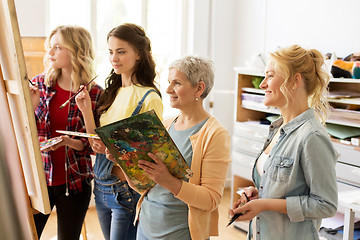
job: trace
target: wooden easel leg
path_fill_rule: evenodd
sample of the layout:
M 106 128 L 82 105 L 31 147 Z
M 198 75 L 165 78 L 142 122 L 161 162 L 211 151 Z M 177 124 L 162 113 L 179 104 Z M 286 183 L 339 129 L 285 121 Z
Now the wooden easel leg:
M 81 232 L 83 239 L 83 240 L 87 240 L 86 229 L 85 219 L 84 221 Z

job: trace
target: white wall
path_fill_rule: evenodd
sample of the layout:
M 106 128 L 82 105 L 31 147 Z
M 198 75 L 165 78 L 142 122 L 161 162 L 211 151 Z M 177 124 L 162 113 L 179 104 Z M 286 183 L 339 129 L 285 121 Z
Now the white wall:
M 345 56 L 351 53 L 360 51 L 360 33 L 357 29 L 357 19 L 360 0 L 306 0 L 298 1 L 276 0 L 186 0 L 188 10 L 185 28 L 187 32 L 185 48 L 181 53 L 185 54 L 200 54 L 213 59 L 216 69 L 214 90 L 205 103 L 208 110 L 210 100 L 214 103 L 214 108 L 210 110 L 231 133 L 234 116 L 235 86 L 235 75 L 233 70 L 234 66 L 242 66 L 253 56 L 263 52 L 272 51 L 279 46 L 286 46 L 297 43 L 305 47 L 317 48 L 324 53 L 335 51 L 338 56 Z M 46 36 L 48 29 L 47 0 L 15 0 L 20 28 L 22 36 Z
M 237 18 L 236 5 L 237 7 L 237 0 L 213 0 L 212 4 L 211 45 L 210 55 L 214 62 L 215 70 L 215 81 L 214 88 L 210 97 L 209 100 L 213 102 L 213 107 L 212 112 L 217 119 L 231 132 L 233 127 L 234 115 L 235 83 L 235 76 L 232 68 L 236 65 L 235 61 L 237 52 L 236 48 L 237 44 L 236 36 L 237 22 L 233 20 Z
M 290 4 L 293 1 L 279 0 L 273 0 L 268 3 L 267 15 L 266 36 L 265 40 L 267 49 L 271 50 L 275 47 L 288 45 L 292 43 L 297 43 L 306 47 L 315 48 L 324 53 L 335 51 L 338 56 L 344 57 L 349 54 L 360 50 L 360 32 L 358 32 L 360 1 L 356 0 L 344 0 L 340 1 L 336 0 L 305 0 L 299 1 L 299 5 Z M 277 13 L 279 8 L 285 9 L 281 14 Z M 296 8 L 295 12 L 292 10 Z
M 266 0 L 258 0 L 254 1 L 248 0 L 239 0 L 235 10 L 237 14 L 235 20 L 237 23 L 236 33 L 235 58 L 236 66 L 244 66 L 245 61 L 249 60 L 253 56 L 265 51 L 264 50 L 265 46 L 264 41 L 265 33 L 266 11 Z
M 351 53 L 360 51 L 360 33 L 358 30 L 358 17 L 360 6 L 360 1 L 356 0 L 305 0 L 299 1 L 277 0 L 259 0 L 255 1 L 247 0 L 240 0 L 237 9 L 239 14 L 236 20 L 239 26 L 238 30 L 238 53 L 245 53 L 243 54 L 237 54 L 237 62 L 239 66 L 244 64 L 246 60 L 250 59 L 252 55 L 262 51 L 266 52 L 273 51 L 278 47 L 284 47 L 294 44 L 298 44 L 307 48 L 315 48 L 324 53 L 330 52 L 334 52 L 340 57 L 344 57 Z
M 211 1 L 207 0 L 189 0 L 188 2 L 187 15 L 188 19 L 187 24 L 187 28 L 186 30 L 188 35 L 187 38 L 187 50 L 185 54 L 190 54 L 201 55 L 209 58 L 209 48 L 211 40 L 210 35 L 211 26 L 210 28 Z
M 48 17 L 47 13 L 48 5 L 48 0 L 15 0 L 17 14 L 20 31 L 21 36 L 46 36 L 48 29 Z

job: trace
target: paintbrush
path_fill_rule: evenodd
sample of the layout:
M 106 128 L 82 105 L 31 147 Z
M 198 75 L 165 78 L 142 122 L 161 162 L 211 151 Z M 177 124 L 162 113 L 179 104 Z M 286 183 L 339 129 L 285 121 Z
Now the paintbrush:
M 61 109 L 64 107 L 75 97 L 86 87 L 94 80 L 96 80 L 94 79 L 98 76 L 96 76 L 86 84 L 81 87 L 80 88 L 76 93 L 72 95 L 69 99 L 60 106 L 60 110 Z
M 24 77 L 26 81 L 26 79 L 27 79 L 31 85 L 36 87 L 36 85 L 26 76 Z
M 227 227 L 233 223 L 237 218 L 244 214 L 245 213 L 238 213 L 234 215 L 230 220 L 226 227 Z M 246 194 L 245 193 L 244 191 L 243 193 L 247 200 L 248 203 L 250 200 Z M 241 203 L 241 206 L 245 204 L 244 202 L 242 205 Z

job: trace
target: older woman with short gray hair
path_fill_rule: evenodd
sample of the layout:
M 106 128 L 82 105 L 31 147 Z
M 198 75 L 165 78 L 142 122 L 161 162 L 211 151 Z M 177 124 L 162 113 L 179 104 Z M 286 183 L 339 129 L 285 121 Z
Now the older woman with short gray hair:
M 201 57 L 188 56 L 181 59 L 175 61 L 170 65 L 169 69 L 176 69 L 181 72 L 184 73 L 193 86 L 195 86 L 201 81 L 205 83 L 205 88 L 203 93 L 200 97 L 205 99 L 211 91 L 214 84 L 214 69 L 212 61 Z
M 203 108 L 203 101 L 212 89 L 214 82 L 214 69 L 212 61 L 201 57 L 188 56 L 171 63 L 168 80 L 169 84 L 166 92 L 169 94 L 171 107 L 179 109 L 180 113 L 177 117 L 164 121 L 164 125 L 186 161 L 191 168 L 194 174 L 188 181 L 180 180 L 171 175 L 165 165 L 158 157 L 151 153 L 148 154 L 156 162 L 139 161 L 139 166 L 144 169 L 151 178 L 157 183 L 154 188 L 144 193 L 138 203 L 139 219 L 139 225 L 137 239 L 183 239 L 202 240 L 218 235 L 218 205 L 222 197 L 228 167 L 231 161 L 230 156 L 230 138 L 227 130 Z

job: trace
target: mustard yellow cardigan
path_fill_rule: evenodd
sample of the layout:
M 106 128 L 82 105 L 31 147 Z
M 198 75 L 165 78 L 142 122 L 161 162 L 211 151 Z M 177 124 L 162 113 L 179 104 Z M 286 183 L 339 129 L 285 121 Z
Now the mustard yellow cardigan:
M 187 204 L 189 209 L 188 220 L 190 232 L 192 240 L 203 240 L 207 239 L 211 236 L 218 236 L 218 221 L 219 215 L 218 210 L 218 206 L 222 197 L 224 186 L 226 179 L 228 167 L 231 161 L 230 152 L 230 137 L 227 130 L 213 117 L 210 117 L 200 131 L 190 137 L 193 150 L 193 154 L 191 168 L 194 174 L 188 182 L 183 181 L 179 193 L 175 196 Z M 143 192 L 137 206 L 137 217 L 140 211 L 142 201 L 147 192 Z M 164 120 L 164 126 L 168 129 L 175 118 Z

